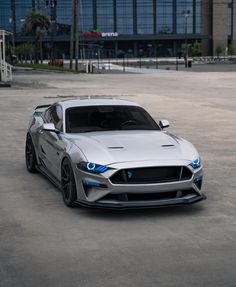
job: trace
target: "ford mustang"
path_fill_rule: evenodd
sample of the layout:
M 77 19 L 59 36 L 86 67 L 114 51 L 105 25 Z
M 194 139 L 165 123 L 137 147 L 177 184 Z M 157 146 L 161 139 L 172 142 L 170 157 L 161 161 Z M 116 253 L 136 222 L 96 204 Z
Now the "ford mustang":
M 30 173 L 40 172 L 55 184 L 62 192 L 62 196 L 65 204 L 70 207 L 79 204 L 92 207 L 115 208 L 142 208 L 191 204 L 207 198 L 202 190 L 203 172 L 200 156 L 194 146 L 189 142 L 166 131 L 170 123 L 166 120 L 161 120 L 157 122 L 138 104 L 126 100 L 107 98 L 79 98 L 71 100 L 60 101 L 50 105 L 45 105 L 36 107 L 29 124 L 26 140 L 25 151 L 26 167 Z

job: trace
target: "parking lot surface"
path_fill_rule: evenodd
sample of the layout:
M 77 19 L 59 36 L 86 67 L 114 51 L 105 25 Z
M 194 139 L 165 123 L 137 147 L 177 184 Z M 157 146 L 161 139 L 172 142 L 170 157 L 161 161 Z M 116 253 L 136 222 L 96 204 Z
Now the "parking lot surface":
M 20 70 L 15 73 L 12 88 L 0 88 L 0 129 L 1 133 L 0 148 L 0 286 L 35 287 L 48 286 L 52 287 L 139 286 L 179 286 L 183 287 L 196 286 L 236 286 L 236 104 L 236 72 L 226 73 L 192 73 L 176 72 L 147 75 L 137 74 L 114 74 L 96 75 L 52 73 Z M 135 101 L 144 106 L 156 120 L 168 119 L 171 124 L 169 131 L 185 138 L 194 143 L 201 155 L 205 170 L 204 189 L 209 197 L 206 201 L 190 206 L 148 210 L 131 210 L 119 212 L 102 210 L 93 210 L 81 207 L 70 209 L 64 206 L 60 192 L 40 174 L 33 175 L 26 171 L 24 161 L 24 143 L 29 117 L 37 105 L 50 103 L 75 96 L 90 96 L 90 95 L 119 97 Z

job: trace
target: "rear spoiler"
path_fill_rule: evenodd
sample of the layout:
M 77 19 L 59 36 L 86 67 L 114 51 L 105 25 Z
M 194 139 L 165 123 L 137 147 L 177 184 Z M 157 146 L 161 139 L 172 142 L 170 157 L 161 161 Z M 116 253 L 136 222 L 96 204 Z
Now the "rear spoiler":
M 52 105 L 48 104 L 46 105 L 40 105 L 35 108 L 35 110 L 43 108 L 47 108 Z

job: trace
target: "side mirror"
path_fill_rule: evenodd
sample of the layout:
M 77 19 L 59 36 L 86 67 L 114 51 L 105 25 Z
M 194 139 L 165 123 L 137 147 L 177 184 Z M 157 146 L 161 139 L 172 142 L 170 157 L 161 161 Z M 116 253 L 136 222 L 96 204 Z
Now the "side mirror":
M 60 131 L 56 129 L 54 124 L 52 123 L 44 123 L 42 127 L 43 130 L 46 131 L 58 133 L 60 133 Z
M 168 128 L 170 125 L 168 120 L 161 120 L 160 119 L 159 124 L 162 129 Z

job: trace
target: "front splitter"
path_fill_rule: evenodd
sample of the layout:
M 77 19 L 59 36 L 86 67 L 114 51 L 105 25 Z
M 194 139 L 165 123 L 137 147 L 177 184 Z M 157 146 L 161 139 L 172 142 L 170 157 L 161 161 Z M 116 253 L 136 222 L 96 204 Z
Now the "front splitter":
M 131 202 L 127 202 L 113 201 L 113 203 L 105 201 L 98 201 L 93 203 L 82 201 L 77 201 L 76 204 L 91 208 L 95 208 L 108 209 L 117 210 L 138 209 L 150 209 L 167 207 L 174 206 L 184 206 L 193 204 L 201 201 L 207 199 L 206 195 L 199 195 L 189 199 L 185 198 L 177 199 L 165 200 L 153 201 L 139 202 L 135 201 Z

